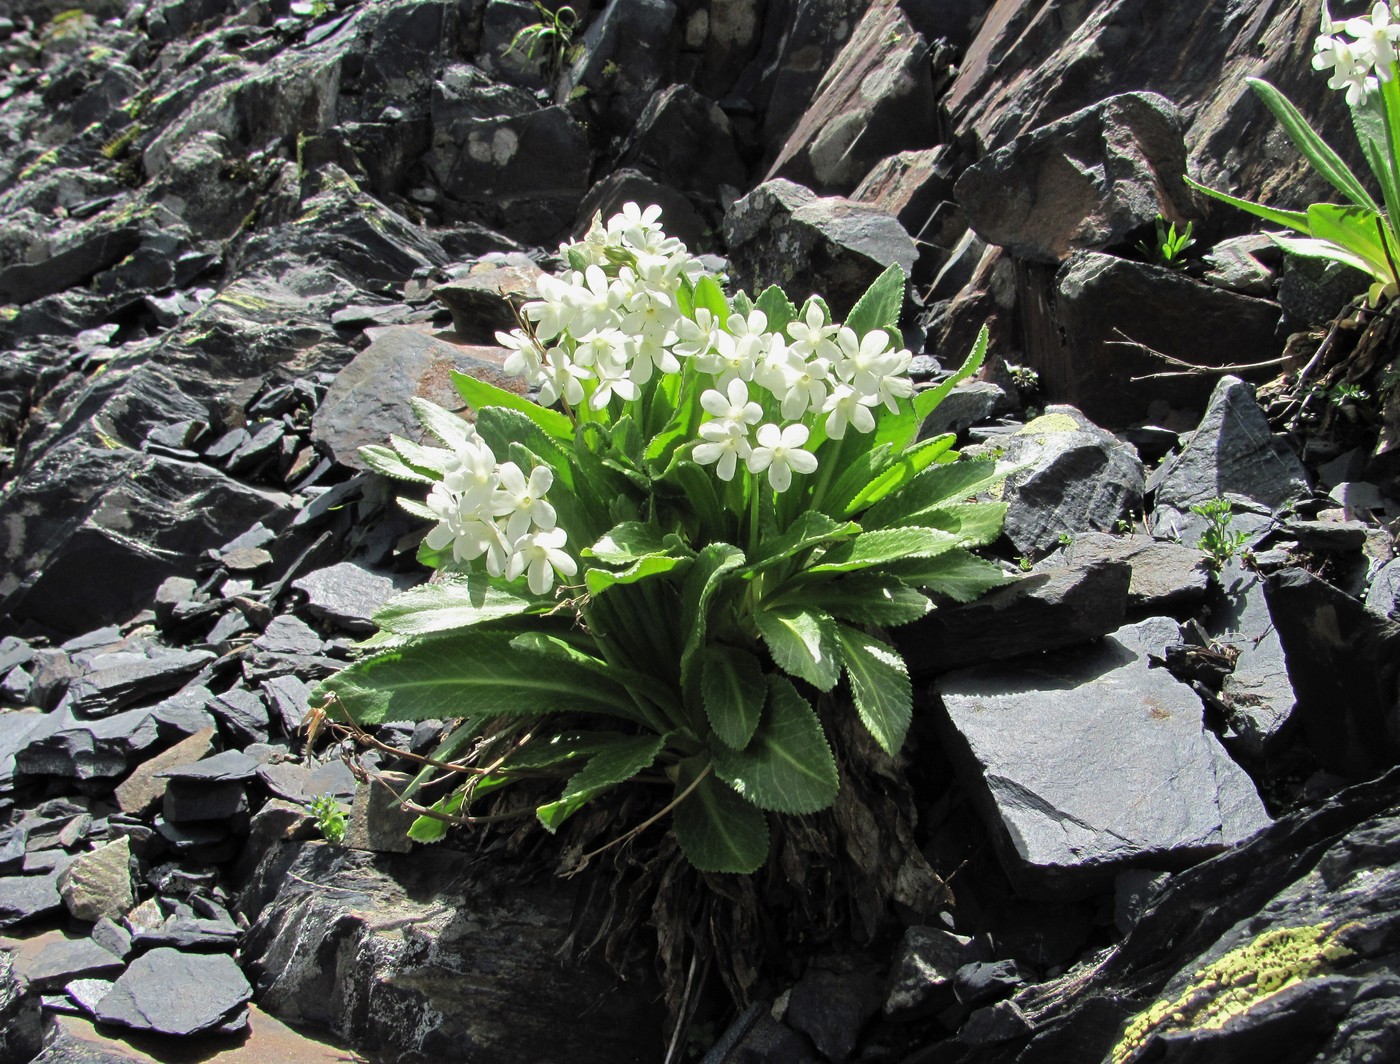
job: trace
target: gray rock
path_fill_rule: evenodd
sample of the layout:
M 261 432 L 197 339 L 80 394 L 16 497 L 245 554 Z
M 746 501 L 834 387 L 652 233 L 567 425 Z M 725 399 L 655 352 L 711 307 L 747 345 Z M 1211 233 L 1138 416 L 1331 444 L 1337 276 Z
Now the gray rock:
M 108 781 L 123 775 L 140 756 L 159 743 L 159 726 L 150 709 L 133 709 L 96 720 L 78 720 L 66 709 L 53 710 L 40 725 L 29 730 L 25 745 L 15 754 L 15 772 L 23 777 L 54 777 L 79 781 Z
M 1400 718 L 1400 624 L 1379 618 L 1356 600 L 1302 569 L 1289 568 L 1270 575 L 1265 584 L 1265 597 L 1284 652 L 1289 678 L 1298 700 L 1297 712 L 1310 747 L 1322 767 L 1351 780 L 1368 779 L 1400 762 L 1400 736 L 1395 725 Z
M 373 632 L 376 628 L 371 618 L 391 596 L 418 582 L 410 576 L 378 572 L 359 563 L 347 561 L 313 571 L 294 581 L 292 586 L 308 594 L 307 609 L 314 615 L 350 632 Z
M 282 733 L 289 738 L 297 736 L 310 707 L 311 686 L 298 678 L 289 675 L 273 677 L 262 682 L 261 687 L 274 719 L 281 724 Z
M 62 869 L 56 869 L 44 875 L 25 875 L 0 878 L 0 928 L 8 928 L 59 912 L 63 905 L 56 885 Z
M 1218 243 L 1203 256 L 1209 267 L 1203 279 L 1216 286 L 1253 296 L 1267 298 L 1273 295 L 1275 276 L 1273 270 L 1260 261 L 1260 257 L 1267 255 L 1272 259 L 1277 256 L 1277 247 L 1266 235 L 1256 234 L 1248 236 L 1230 238 Z
M 240 968 L 230 957 L 220 954 L 203 955 L 183 954 L 171 948 L 158 948 L 134 960 L 99 1004 L 95 1014 L 99 1021 L 133 1029 L 175 1035 L 188 1035 L 219 1028 L 243 1013 L 252 991 Z
M 958 968 L 953 977 L 953 989 L 959 1003 L 975 1008 L 1011 994 L 1017 987 L 1026 981 L 1015 961 L 1011 960 L 995 961 L 976 961 L 965 964 Z
M 1114 886 L 1114 921 L 1119 933 L 1126 935 L 1138 921 L 1152 894 L 1163 887 L 1170 879 L 1170 874 L 1146 869 L 1129 869 L 1117 874 Z
M 779 285 L 799 305 L 812 293 L 824 295 L 837 319 L 844 319 L 856 300 L 889 265 L 898 264 L 908 276 L 917 257 L 915 245 L 896 219 L 867 205 L 836 197 L 820 197 L 806 188 L 782 178 L 763 183 L 731 206 L 724 219 L 724 230 L 734 279 L 741 288 L 756 294 L 773 283 Z
M 7 950 L 0 950 L 0 1062 L 7 1064 L 23 1064 L 33 1059 L 43 1046 L 44 1030 L 38 994 L 31 991 L 26 980 L 16 972 L 13 955 Z
M 280 615 L 272 620 L 264 631 L 253 643 L 255 649 L 270 655 L 299 656 L 309 656 L 319 654 L 325 646 L 321 637 L 304 622 L 290 615 Z
M 1400 621 L 1400 559 L 1393 559 L 1380 568 L 1372 578 L 1365 600 L 1366 607 L 1381 616 L 1391 620 Z
M 717 204 L 726 186 L 733 196 L 748 187 L 747 170 L 739 154 L 729 119 L 716 103 L 687 85 L 672 85 L 658 91 L 646 105 L 623 151 L 620 165 L 647 173 L 670 187 L 691 193 Z
M 1178 224 L 1194 213 L 1190 194 L 1182 179 L 1186 171 L 1186 149 L 1182 139 L 1183 121 L 1175 105 L 1156 93 L 1135 92 L 1114 96 L 1019 137 L 968 168 L 958 180 L 954 195 L 967 212 L 971 226 L 987 242 L 1007 248 L 1020 259 L 1059 264 L 1075 249 L 1101 250 L 1124 241 L 1128 234 L 1151 224 L 1159 214 Z
M 1238 654 L 1233 671 L 1224 679 L 1220 694 L 1231 733 L 1227 743 L 1245 757 L 1257 760 L 1275 755 L 1285 742 L 1296 701 L 1278 631 L 1270 615 L 1262 577 L 1231 561 L 1220 575 L 1218 591 L 1213 593 L 1207 630 L 1215 643 L 1233 648 Z
M 200 784 L 232 782 L 240 783 L 252 779 L 256 773 L 259 764 L 256 759 L 241 751 L 228 750 L 197 761 L 163 769 L 155 774 L 156 778 Z
M 1013 408 L 1010 398 L 999 385 L 989 381 L 972 380 L 962 382 L 955 386 L 926 420 L 920 430 L 921 439 L 951 432 L 960 435 L 973 425 L 988 420 Z
M 250 743 L 266 742 L 269 737 L 269 715 L 267 705 L 258 693 L 240 685 L 212 698 L 209 705 L 217 720 L 236 745 L 246 745 Z
M 59 990 L 74 979 L 107 977 L 119 975 L 124 967 L 123 961 L 90 938 L 57 939 L 46 946 L 28 966 L 26 974 L 31 985 L 42 991 Z
M 1228 758 L 1217 757 L 1217 740 L 1203 726 L 1203 706 L 1191 689 L 1147 665 L 1147 657 L 1180 638 L 1176 622 L 1160 618 L 1123 628 L 1094 648 L 1019 665 L 986 666 L 944 676 L 934 685 L 945 711 L 950 748 L 990 827 L 1006 872 L 1024 893 L 1061 897 L 1085 896 L 1107 884 L 1118 871 L 1135 865 L 1184 866 L 1236 844 L 1269 822 L 1257 795 L 1241 806 L 1238 794 L 1253 787 Z
M 992 1005 L 979 1009 L 970 1016 L 959 1031 L 958 1040 L 964 1044 L 976 1046 L 1000 1044 L 1027 1035 L 1034 1028 L 1019 1005 L 1012 1001 L 1000 1001 Z
M 125 915 L 136 903 L 130 872 L 131 852 L 129 838 L 122 838 L 81 855 L 62 872 L 58 880 L 58 888 L 64 904 L 72 916 L 80 920 L 95 922 L 104 918 L 115 920 Z
M 1094 425 L 1074 407 L 1053 406 L 1004 440 L 1005 460 L 1018 468 L 1008 476 L 1001 496 L 1009 503 L 1003 531 L 1021 553 L 1036 556 L 1051 549 L 1060 542 L 1060 534 L 1112 530 L 1118 521 L 1141 509 L 1145 472 L 1132 446 Z
M 836 1064 L 844 1064 L 856 1049 L 862 1029 L 880 1009 L 880 986 L 873 970 L 842 964 L 834 970 L 823 967 L 810 967 L 792 989 L 785 1018 L 786 1023 L 795 1030 L 808 1036 L 824 1058 Z
M 90 939 L 118 958 L 124 960 L 131 954 L 131 936 L 129 931 L 121 925 L 104 916 L 96 922 L 90 932 Z
M 413 844 L 406 833 L 418 815 L 402 808 L 394 794 L 383 784 L 371 781 L 357 783 L 345 838 L 345 845 L 354 849 L 380 853 L 409 853 L 413 848 Z M 380 773 L 396 792 L 402 792 L 412 778 L 402 773 Z
M 65 993 L 80 1011 L 90 1016 L 94 1015 L 99 1004 L 111 989 L 114 984 L 114 980 L 90 978 L 72 980 L 63 988 Z
M 1306 471 L 1286 441 L 1273 435 L 1249 385 L 1230 375 L 1219 380 L 1199 427 L 1185 440 L 1180 452 L 1166 460 L 1149 478 L 1148 489 L 1156 494 L 1152 528 L 1162 535 L 1173 528 L 1188 545 L 1194 545 L 1205 525 L 1205 520 L 1189 512 L 1189 507 L 1217 497 L 1227 497 L 1241 504 L 1234 526 L 1248 532 L 1267 526 L 1269 516 L 1291 501 L 1306 496 L 1309 490 Z M 1243 504 L 1254 504 L 1246 514 Z
M 954 1003 L 954 978 L 964 966 L 987 960 L 986 948 L 976 940 L 933 927 L 911 926 L 906 929 L 891 965 L 883 1008 L 886 1016 L 902 1019 L 931 1015 Z
M 629 130 L 657 89 L 670 80 L 679 11 L 673 0 L 632 0 L 607 4 L 583 35 L 579 55 L 562 75 L 555 100 L 563 104 L 581 88 L 586 89 L 585 101 L 590 103 L 592 112 L 608 132 L 615 135 Z
M 115 795 L 118 806 L 123 812 L 138 814 L 148 812 L 163 799 L 168 781 L 159 775 L 163 770 L 189 765 L 200 761 L 209 752 L 215 731 L 211 725 L 188 737 L 167 750 L 144 762 L 116 789 Z
M 1193 607 L 1203 601 L 1210 580 L 1204 556 L 1200 551 L 1142 534 L 1121 536 L 1098 532 L 1075 534 L 1063 555 L 1070 565 L 1086 565 L 1099 560 L 1121 561 L 1130 564 L 1132 573 L 1128 594 L 1129 611 L 1147 611 L 1157 615 Z
M 192 822 L 207 821 L 226 821 L 248 811 L 248 801 L 244 784 L 237 782 L 211 782 L 207 780 L 188 781 L 172 779 L 168 783 L 162 802 L 162 814 L 168 823 L 182 825 Z
M 481 264 L 468 271 L 455 276 L 453 280 L 436 286 L 432 293 L 452 314 L 454 330 L 460 338 L 475 343 L 491 343 L 496 330 L 508 330 L 516 326 L 512 300 L 527 301 L 540 298 L 535 282 L 540 272 L 537 266 Z
M 892 635 L 913 675 L 927 675 L 961 667 L 1005 660 L 1008 654 L 1007 631 L 1016 631 L 1015 654 L 1030 654 L 1080 644 L 1114 631 L 1123 623 L 1132 569 L 1123 562 L 1103 560 L 1082 565 L 1051 567 L 995 590 L 970 603 L 944 605 L 915 622 L 896 629 Z
M 133 703 L 178 688 L 214 658 L 210 651 L 158 650 L 140 660 L 103 667 L 105 655 L 94 658 L 93 669 L 69 685 L 69 705 L 73 712 L 84 717 L 106 716 Z

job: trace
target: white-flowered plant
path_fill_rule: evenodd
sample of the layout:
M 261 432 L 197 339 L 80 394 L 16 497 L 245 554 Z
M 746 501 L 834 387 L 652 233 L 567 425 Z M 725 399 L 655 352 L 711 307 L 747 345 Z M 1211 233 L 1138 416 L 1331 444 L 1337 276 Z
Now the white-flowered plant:
M 811 696 L 846 682 L 854 709 L 881 747 L 896 753 L 910 723 L 913 690 L 902 659 L 880 630 L 922 617 L 939 594 L 961 602 L 1008 580 L 1000 568 L 968 552 L 998 536 L 1005 507 L 972 499 L 1002 476 L 992 460 L 957 461 L 950 434 L 920 441 L 919 426 L 955 382 L 978 368 L 985 351 L 986 332 L 960 371 L 934 389 L 916 391 L 897 329 L 905 277 L 892 266 L 839 323 L 818 296 L 796 308 L 779 289 L 727 298 L 717 278 L 661 227 L 659 208 L 632 205 L 560 250 L 569 267 L 560 277 L 541 276 L 515 330 L 498 334 L 506 367 L 540 403 L 470 377 L 455 377 L 475 425 L 419 399 L 413 408 L 441 447 L 394 441 L 361 452 L 382 473 L 429 486 L 426 502 L 403 500 L 409 510 L 431 521 L 419 558 L 443 571 L 439 578 L 392 601 L 378 617 L 377 651 L 323 684 L 330 710 L 363 724 L 444 717 L 463 721 L 433 760 L 440 766 L 460 760 L 466 779 L 414 827 L 414 837 L 429 839 L 500 787 L 555 774 L 564 785 L 532 810 L 550 831 L 598 795 L 640 775 L 669 784 L 673 830 L 690 861 L 706 871 L 752 872 L 767 858 L 767 815 L 813 813 L 834 801 L 840 778 Z
M 1328 86 L 1344 94 L 1360 145 L 1381 193 L 1379 202 L 1341 158 L 1276 88 L 1260 78 L 1248 82 L 1279 120 L 1290 137 L 1314 168 L 1350 201 L 1349 205 L 1313 204 L 1305 212 L 1270 208 L 1188 181 L 1192 187 L 1302 235 L 1274 237 L 1289 252 L 1340 262 L 1358 269 L 1372 278 L 1367 301 L 1373 306 L 1400 293 L 1400 246 L 1394 223 L 1400 216 L 1400 79 L 1396 75 L 1400 22 L 1400 4 L 1376 0 L 1366 14 L 1339 20 L 1333 17 L 1325 0 L 1321 7 L 1320 31 L 1314 42 L 1313 68 L 1328 74 Z

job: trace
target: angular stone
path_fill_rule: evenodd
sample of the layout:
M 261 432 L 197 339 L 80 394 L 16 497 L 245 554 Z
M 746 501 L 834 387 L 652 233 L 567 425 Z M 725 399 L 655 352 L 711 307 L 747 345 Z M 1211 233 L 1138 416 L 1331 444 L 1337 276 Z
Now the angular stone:
M 669 82 L 674 57 L 679 6 L 671 0 L 633 0 L 627 3 L 607 4 L 583 34 L 579 56 L 562 74 L 555 99 L 563 104 L 581 88 L 586 90 L 585 100 L 593 103 L 592 112 L 612 136 L 628 132 L 658 87 Z
M 129 1028 L 173 1035 L 189 1035 L 220 1027 L 242 1012 L 251 995 L 251 988 L 233 959 L 223 954 L 202 955 L 184 954 L 169 948 L 158 948 L 134 960 L 96 1009 L 99 1021 Z
M 1287 738 L 1289 721 L 1294 720 L 1296 701 L 1279 632 L 1270 614 L 1263 577 L 1233 560 L 1223 569 L 1211 598 L 1207 630 L 1216 645 L 1233 648 L 1237 655 L 1233 669 L 1221 686 L 1220 697 L 1231 733 L 1227 738 L 1229 746 L 1245 757 L 1258 760 L 1277 754 Z
M 1265 583 L 1265 597 L 1284 652 L 1290 681 L 1298 700 L 1297 712 L 1311 749 L 1322 767 L 1351 780 L 1368 779 L 1400 762 L 1400 739 L 1395 726 L 1400 717 L 1400 625 L 1380 618 L 1356 600 L 1302 569 L 1288 568 L 1271 575 Z
M 72 916 L 80 920 L 95 922 L 103 918 L 117 920 L 126 914 L 136 903 L 130 872 L 131 851 L 129 838 L 122 838 L 81 855 L 60 874 L 58 888 L 64 904 Z
M 163 769 L 155 774 L 156 778 L 198 783 L 244 782 L 253 778 L 258 768 L 258 761 L 242 751 L 228 750 L 192 763 L 183 764 Z
M 824 1058 L 836 1064 L 844 1064 L 856 1049 L 861 1031 L 869 1020 L 880 1010 L 880 988 L 874 970 L 842 964 L 833 970 L 825 967 L 810 966 L 792 990 L 785 1019 L 788 1025 L 809 1037 Z
M 311 686 L 294 676 L 276 676 L 262 682 L 261 689 L 270 707 L 272 719 L 281 723 L 282 733 L 289 738 L 297 736 L 310 707 Z
M 1077 533 L 1063 554 L 1069 564 L 1086 565 L 1099 560 L 1121 561 L 1130 564 L 1132 571 L 1128 594 L 1128 609 L 1149 611 L 1158 615 L 1194 606 L 1204 600 L 1209 582 L 1209 574 L 1203 553 L 1180 544 L 1137 533 L 1125 536 L 1112 535 L 1102 532 Z
M 1365 598 L 1366 607 L 1382 617 L 1395 621 L 1400 621 L 1400 559 L 1394 559 L 1381 567 L 1373 576 Z
M 1026 134 L 969 167 L 957 181 L 955 193 L 977 235 L 1025 260 L 1057 264 L 1077 249 L 1101 250 L 1123 242 L 1129 234 L 1151 224 L 1160 215 L 1182 225 L 1195 211 L 1183 177 L 1187 169 L 1182 117 L 1172 102 L 1155 93 L 1133 92 L 1112 97 Z
M 687 85 L 671 85 L 657 92 L 648 103 L 622 153 L 621 165 L 648 173 L 670 187 L 702 196 L 717 203 L 722 189 L 728 187 L 735 196 L 748 186 L 747 169 L 738 153 L 729 119 L 717 104 Z
M 78 715 L 88 717 L 105 716 L 137 701 L 178 688 L 215 657 L 210 651 L 165 650 L 154 654 L 145 660 L 102 668 L 102 658 L 95 659 L 96 668 L 77 679 L 69 687 L 70 708 Z
M 32 986 L 41 991 L 52 991 L 60 989 L 75 979 L 108 977 L 120 974 L 124 967 L 122 960 L 87 937 L 73 939 L 63 938 L 53 941 L 41 951 L 28 966 L 26 974 Z
M 972 1007 L 983 1005 L 1010 994 L 1025 981 L 1015 961 L 1011 960 L 995 961 L 975 961 L 962 965 L 954 974 L 953 987 L 956 998 L 962 1004 Z
M 1182 867 L 1234 845 L 1269 822 L 1249 779 L 1218 751 L 1217 739 L 1203 727 L 1203 705 L 1191 689 L 1148 665 L 1147 656 L 1180 639 L 1176 622 L 1160 618 L 1123 628 L 1097 646 L 1078 652 L 962 671 L 943 677 L 934 684 L 945 712 L 950 752 L 992 831 L 1004 867 L 1021 892 L 1065 898 L 1092 894 L 1126 866 Z
M 159 726 L 151 709 L 132 709 L 95 720 L 77 720 L 65 708 L 49 713 L 45 720 L 27 733 L 25 745 L 15 754 L 15 769 L 20 776 L 53 777 L 83 781 L 113 780 L 126 772 L 132 763 L 159 741 Z
M 411 576 L 379 572 L 355 562 L 346 561 L 313 571 L 293 581 L 293 586 L 308 595 L 307 609 L 314 615 L 350 632 L 373 632 L 376 628 L 371 618 L 391 596 L 416 582 Z
M 798 306 L 812 293 L 824 295 L 836 319 L 844 319 L 854 303 L 887 267 L 897 263 L 908 277 L 917 256 L 914 243 L 895 218 L 867 205 L 836 197 L 819 197 L 810 190 L 785 179 L 767 181 L 734 203 L 725 216 L 724 231 L 735 281 L 742 289 L 756 293 L 777 283 Z
M 72 980 L 63 989 L 68 998 L 84 1013 L 90 1016 L 94 1014 L 98 1005 L 111 989 L 114 984 L 113 980 L 90 978 Z
M 1051 567 L 993 591 L 970 603 L 945 605 L 913 623 L 898 628 L 891 634 L 912 675 L 931 675 L 951 669 L 1005 660 L 1008 653 L 1007 632 L 1016 632 L 1015 653 L 1028 654 L 1071 646 L 1098 638 L 1118 628 L 1123 623 L 1132 568 L 1124 562 L 1103 560 L 1072 567 Z
M 140 814 L 149 811 L 161 800 L 166 790 L 167 780 L 157 774 L 165 770 L 190 765 L 203 759 L 210 749 L 215 730 L 210 726 L 188 737 L 167 750 L 144 762 L 116 789 L 115 796 L 119 807 L 123 812 Z
M 986 960 L 986 948 L 976 940 L 933 927 L 913 926 L 906 928 L 890 969 L 883 1008 L 886 1016 L 907 1019 L 933 1014 L 952 1003 L 954 995 L 954 978 L 963 966 Z
M 19 924 L 53 914 L 61 910 L 62 904 L 57 885 L 60 869 L 43 875 L 25 875 L 0 878 L 0 928 L 9 928 Z
M 175 824 L 204 821 L 224 821 L 247 812 L 248 802 L 244 784 L 235 782 L 212 783 L 206 780 L 192 781 L 170 780 L 162 802 L 162 812 L 166 821 Z
M 458 336 L 473 343 L 490 343 L 496 330 L 508 330 L 516 326 L 512 301 L 527 301 L 540 298 L 535 284 L 541 270 L 535 265 L 503 265 L 484 263 L 475 266 L 468 272 L 434 288 L 433 294 L 452 314 L 454 330 Z
M 345 838 L 345 845 L 353 849 L 379 853 L 409 853 L 413 848 L 413 842 L 408 838 L 407 833 L 417 815 L 401 807 L 397 799 L 388 787 L 372 780 L 357 784 Z M 405 773 L 381 773 L 396 792 L 402 792 L 411 779 Z
M 267 706 L 259 694 L 245 687 L 237 686 L 213 698 L 208 705 L 216 718 L 237 746 L 251 743 L 266 742 L 269 736 L 269 716 Z
M 129 931 L 121 925 L 109 918 L 103 917 L 96 922 L 90 932 L 90 937 L 92 941 L 120 959 L 125 960 L 131 953 L 131 936 Z
M 25 979 L 16 972 L 13 955 L 7 950 L 0 950 L 0 1060 L 15 1063 L 31 1061 L 44 1045 L 44 1027 L 38 994 L 31 991 Z

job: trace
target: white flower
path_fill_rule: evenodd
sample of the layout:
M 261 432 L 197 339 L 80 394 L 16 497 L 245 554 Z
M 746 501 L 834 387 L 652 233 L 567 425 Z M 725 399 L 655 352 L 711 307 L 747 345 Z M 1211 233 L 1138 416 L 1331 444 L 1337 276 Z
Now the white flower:
M 735 379 L 728 383 L 725 393 L 713 389 L 703 392 L 700 399 L 702 407 L 718 421 L 739 426 L 741 433 L 747 433 L 747 426 L 756 424 L 762 417 L 762 407 L 756 402 L 750 402 L 747 385 L 741 380 Z
M 553 471 L 543 464 L 532 469 L 528 481 L 515 462 L 505 462 L 498 467 L 499 485 L 492 497 L 492 516 L 507 518 L 505 532 L 508 539 L 514 541 L 527 533 L 532 524 L 540 529 L 552 529 L 556 523 L 556 512 L 544 496 L 552 485 Z
M 680 316 L 670 296 L 666 292 L 644 285 L 634 288 L 625 305 L 627 313 L 622 320 L 622 329 L 635 336 L 644 336 L 662 342 Z
M 1363 102 L 1368 92 L 1373 90 L 1378 83 L 1376 78 L 1368 76 L 1370 68 L 1368 54 L 1358 52 L 1354 45 L 1338 37 L 1324 37 L 1317 40 L 1312 65 L 1319 71 L 1331 69 L 1328 85 L 1335 90 L 1346 89 L 1346 102 L 1353 107 Z
M 1346 32 L 1357 40 L 1353 51 L 1359 61 L 1363 59 L 1372 65 L 1380 81 L 1389 81 L 1394 73 L 1396 57 L 1395 43 L 1400 37 L 1400 23 L 1392 23 L 1389 5 L 1383 0 L 1376 0 L 1370 19 L 1360 17 L 1349 19 L 1345 26 Z
M 572 300 L 575 296 L 575 288 L 566 282 L 545 273 L 537 277 L 536 286 L 542 296 L 541 300 L 528 302 L 523 305 L 522 312 L 525 318 L 535 323 L 535 332 L 538 340 L 546 342 L 561 334 L 569 325 L 576 313 Z
M 657 223 L 662 212 L 661 206 L 651 205 L 644 210 L 635 202 L 629 201 L 623 205 L 622 212 L 612 217 L 607 224 L 608 241 L 612 244 L 620 244 L 625 241 L 635 246 L 646 246 L 649 233 L 659 230 Z
M 833 324 L 826 324 L 822 309 L 814 300 L 808 303 L 805 319 L 792 322 L 787 326 L 788 335 L 795 341 L 792 346 L 805 357 L 819 357 L 832 361 L 838 356 L 838 348 L 832 339 L 840 330 L 840 326 Z
M 581 276 L 575 274 L 569 301 L 575 310 L 575 315 L 570 324 L 571 331 L 577 334 L 608 327 L 614 323 L 615 316 L 623 301 L 623 289 L 619 282 L 610 281 L 600 266 L 591 264 Z
M 782 416 L 790 420 L 797 420 L 810 409 L 820 409 L 827 396 L 830 365 L 824 358 L 814 358 L 810 362 L 803 358 L 796 345 L 784 349 L 781 361 L 772 356 L 765 365 L 767 385 L 774 394 L 780 396 Z
M 696 308 L 694 321 L 686 317 L 679 317 L 673 326 L 673 335 L 667 339 L 673 344 L 672 351 L 680 357 L 692 357 L 705 354 L 712 350 L 719 332 L 719 323 L 707 308 Z
M 593 368 L 597 381 L 597 386 L 589 399 L 589 407 L 594 410 L 603 410 L 615 395 L 627 402 L 637 399 L 640 393 L 637 383 L 629 376 L 626 362 L 609 358 L 596 363 Z
M 572 557 L 563 551 L 568 536 L 562 528 L 533 531 L 516 539 L 503 573 L 507 580 L 515 580 L 523 572 L 527 573 L 529 590 L 536 595 L 544 595 L 553 587 L 555 572 L 565 577 L 573 577 L 577 572 L 577 564 Z
M 828 414 L 825 426 L 828 438 L 839 440 L 843 438 L 848 424 L 859 432 L 868 433 L 875 429 L 875 420 L 870 408 L 880 402 L 876 394 L 861 394 L 847 384 L 842 383 L 835 386 L 821 409 Z
M 533 380 L 540 370 L 541 356 L 538 345 L 519 328 L 508 332 L 496 331 L 495 336 L 498 343 L 511 351 L 503 363 L 503 369 L 509 375 L 526 377 Z
M 572 405 L 582 402 L 584 395 L 581 380 L 592 378 L 592 373 L 586 367 L 578 365 L 561 347 L 554 347 L 546 351 L 537 381 L 540 391 L 540 403 L 544 406 L 550 406 L 562 397 L 564 401 Z
M 791 424 L 781 429 L 776 424 L 768 423 L 759 427 L 756 435 L 758 446 L 753 447 L 747 459 L 749 472 L 756 474 L 767 469 L 769 482 L 774 491 L 782 493 L 790 486 L 793 472 L 808 474 L 816 470 L 818 464 L 816 456 L 800 448 L 808 441 L 809 431 L 803 424 Z
M 651 378 L 655 369 L 664 374 L 677 373 L 680 369 L 680 363 L 672 352 L 663 343 L 664 337 L 653 333 L 629 337 L 627 344 L 629 353 L 630 367 L 630 379 L 638 385 L 646 384 Z
M 724 481 L 731 481 L 736 471 L 737 460 L 750 458 L 752 449 L 747 439 L 747 425 L 726 419 L 707 422 L 699 427 L 699 432 L 705 442 L 697 444 L 691 454 L 696 462 L 702 465 L 717 463 L 716 474 Z

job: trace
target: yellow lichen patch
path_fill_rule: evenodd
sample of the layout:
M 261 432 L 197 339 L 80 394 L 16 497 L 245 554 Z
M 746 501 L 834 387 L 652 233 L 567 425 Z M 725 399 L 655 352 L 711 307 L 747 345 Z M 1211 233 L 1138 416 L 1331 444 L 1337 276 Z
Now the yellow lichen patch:
M 1157 1002 L 1131 1020 L 1112 1054 L 1114 1064 L 1125 1064 L 1134 1059 L 1151 1035 L 1160 1031 L 1218 1030 L 1233 1017 L 1244 1014 L 1259 1003 L 1308 978 L 1331 971 L 1335 963 L 1354 952 L 1338 942 L 1339 934 L 1352 924 L 1338 929 L 1327 923 L 1310 926 L 1274 929 L 1235 949 L 1195 973 L 1190 984 L 1174 1000 Z
M 58 154 L 57 149 L 51 149 L 38 157 L 19 173 L 19 179 L 24 180 L 31 178 L 46 169 L 56 164 L 58 160 Z
M 1043 415 L 1025 424 L 1016 434 L 1021 435 L 1040 435 L 1054 433 L 1064 433 L 1081 431 L 1082 427 L 1071 415 L 1057 412 Z

